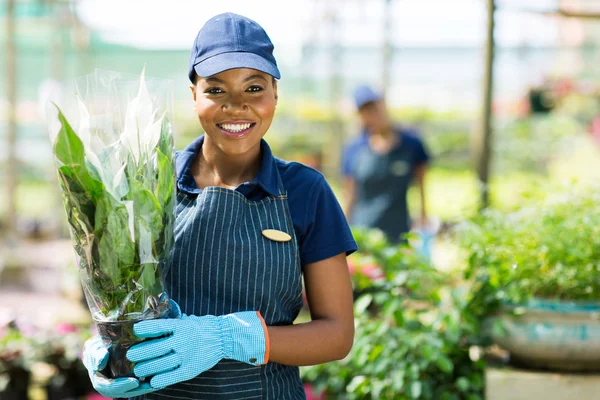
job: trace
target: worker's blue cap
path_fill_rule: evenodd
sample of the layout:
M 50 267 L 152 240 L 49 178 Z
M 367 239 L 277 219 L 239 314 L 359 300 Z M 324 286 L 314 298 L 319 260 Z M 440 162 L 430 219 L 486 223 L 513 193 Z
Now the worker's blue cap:
M 213 17 L 209 20 L 205 24 L 199 31 L 191 51 L 189 63 L 189 78 L 193 82 L 194 72 L 201 77 L 208 77 L 230 69 L 239 68 L 251 68 L 268 74 L 278 79 L 280 75 L 273 53 L 274 46 L 264 29 L 256 22 L 243 16 L 232 13 L 225 13 Z
M 354 97 L 355 104 L 357 109 L 359 109 L 368 103 L 379 101 L 383 98 L 381 94 L 374 90 L 369 86 L 363 85 L 356 88 L 353 93 Z

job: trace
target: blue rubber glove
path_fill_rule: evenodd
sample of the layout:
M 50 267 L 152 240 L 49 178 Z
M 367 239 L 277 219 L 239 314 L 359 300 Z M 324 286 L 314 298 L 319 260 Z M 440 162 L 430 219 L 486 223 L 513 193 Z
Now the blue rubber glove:
M 84 345 L 83 362 L 87 370 L 94 389 L 104 397 L 113 398 L 125 398 L 143 395 L 161 389 L 157 387 L 153 388 L 149 383 L 140 383 L 138 379 L 134 378 L 122 378 L 112 379 L 108 378 L 99 371 L 103 370 L 108 363 L 109 355 L 107 348 L 99 336 L 94 336 L 87 340 Z
M 134 333 L 141 338 L 158 338 L 132 346 L 127 353 L 127 358 L 135 363 L 134 372 L 137 377 L 152 376 L 150 383 L 151 387 L 158 388 L 189 380 L 210 369 L 223 359 L 231 359 L 254 365 L 260 365 L 268 363 L 269 345 L 268 332 L 263 319 L 259 312 L 250 311 L 218 316 L 190 316 L 184 315 L 179 319 L 148 320 L 139 322 L 134 325 Z
M 85 342 L 83 354 L 83 363 L 87 370 L 94 389 L 104 397 L 113 398 L 126 398 L 144 395 L 161 389 L 161 387 L 153 387 L 148 383 L 142 383 L 137 379 L 132 377 L 112 379 L 107 377 L 100 372 L 107 366 L 109 358 L 108 347 L 99 336 L 94 336 Z M 181 317 L 181 311 L 178 304 L 170 299 L 171 307 L 169 318 L 177 318 Z

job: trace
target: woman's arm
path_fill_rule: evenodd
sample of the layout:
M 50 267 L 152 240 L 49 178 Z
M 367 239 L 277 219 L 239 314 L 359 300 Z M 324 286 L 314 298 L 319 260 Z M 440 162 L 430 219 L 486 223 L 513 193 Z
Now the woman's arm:
M 346 255 L 343 253 L 325 260 L 305 265 L 303 269 L 307 297 L 311 313 L 312 321 L 300 324 L 288 326 L 268 326 L 270 345 L 269 361 L 294 366 L 314 365 L 344 358 L 349 352 L 353 344 L 354 332 L 353 303 L 352 288 L 346 260 Z

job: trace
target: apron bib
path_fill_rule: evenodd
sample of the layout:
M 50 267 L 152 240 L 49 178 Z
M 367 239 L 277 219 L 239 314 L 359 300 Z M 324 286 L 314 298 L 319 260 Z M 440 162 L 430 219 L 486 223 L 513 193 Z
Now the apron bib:
M 267 325 L 292 325 L 302 306 L 302 277 L 298 246 L 285 191 L 279 176 L 279 197 L 269 196 L 260 201 L 250 201 L 238 191 L 219 187 L 207 187 L 199 194 L 178 193 L 174 234 L 175 238 L 171 261 L 165 273 L 165 287 L 169 294 L 180 306 L 183 313 L 190 315 L 221 315 L 243 311 L 260 311 Z M 231 360 L 223 360 L 214 367 L 195 378 L 146 395 L 145 399 L 306 399 L 298 368 L 272 363 L 259 367 Z M 273 241 L 262 234 L 265 229 L 274 229 L 291 235 L 291 240 L 284 242 Z

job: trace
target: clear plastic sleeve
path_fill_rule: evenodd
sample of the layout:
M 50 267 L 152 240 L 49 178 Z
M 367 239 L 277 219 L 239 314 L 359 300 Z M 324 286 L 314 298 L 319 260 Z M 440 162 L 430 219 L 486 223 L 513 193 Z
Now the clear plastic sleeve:
M 95 323 L 108 323 L 165 317 L 169 310 L 169 299 L 164 290 L 162 271 L 167 263 L 173 240 L 174 204 L 175 198 L 173 154 L 173 138 L 171 124 L 173 97 L 172 81 L 146 77 L 144 71 L 138 76 L 97 69 L 95 72 L 63 84 L 59 93 L 54 93 L 47 105 L 47 120 L 59 182 L 73 242 L 79 263 L 79 271 L 86 299 Z
M 173 240 L 175 189 L 173 154 L 173 138 L 171 126 L 173 89 L 171 81 L 146 77 L 143 70 L 140 77 L 102 69 L 62 85 L 61 90 L 52 95 L 47 105 L 47 121 L 65 209 L 78 262 L 81 281 L 90 311 L 101 336 L 109 348 L 109 366 L 106 373 L 114 377 L 133 376 L 133 365 L 124 357 L 129 347 L 141 340 L 133 335 L 133 324 L 142 319 L 168 318 L 171 304 L 164 290 L 163 271 L 168 262 Z

